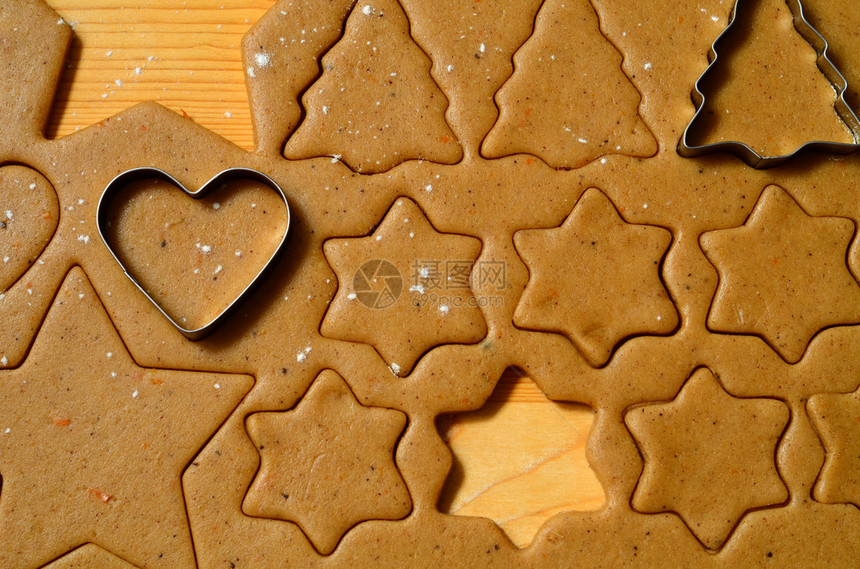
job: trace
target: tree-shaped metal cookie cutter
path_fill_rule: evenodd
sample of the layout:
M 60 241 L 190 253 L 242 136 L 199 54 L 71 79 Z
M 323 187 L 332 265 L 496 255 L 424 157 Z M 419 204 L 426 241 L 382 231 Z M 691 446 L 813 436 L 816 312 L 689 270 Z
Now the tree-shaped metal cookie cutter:
M 860 120 L 844 99 L 844 94 L 848 86 L 846 79 L 828 57 L 829 43 L 805 17 L 801 0 L 785 0 L 792 14 L 795 27 L 804 39 L 816 50 L 818 67 L 829 81 L 836 92 L 835 111 L 852 135 L 854 143 L 843 143 L 827 141 L 810 141 L 800 146 L 792 153 L 776 156 L 763 156 L 741 141 L 726 141 L 700 145 L 690 144 L 690 132 L 705 107 L 705 95 L 701 89 L 701 85 L 712 72 L 717 62 L 719 49 L 735 23 L 739 5 L 750 0 L 736 0 L 731 12 L 727 27 L 713 43 L 709 52 L 709 66 L 696 82 L 691 96 L 697 108 L 697 112 L 686 128 L 678 145 L 678 153 L 685 157 L 694 157 L 709 153 L 724 151 L 731 153 L 739 157 L 752 167 L 761 169 L 776 166 L 792 158 L 804 150 L 815 150 L 838 154 L 848 154 L 860 148 Z
M 198 340 L 212 332 L 248 295 L 252 289 L 263 277 L 267 273 L 286 244 L 291 218 L 289 204 L 283 190 L 272 178 L 261 172 L 248 168 L 239 167 L 229 168 L 218 173 L 196 190 L 191 191 L 175 178 L 163 170 L 151 167 L 140 167 L 123 172 L 114 178 L 107 186 L 102 195 L 97 208 L 97 226 L 100 237 L 125 274 L 144 295 L 183 335 L 192 340 Z M 193 199 L 199 199 L 205 196 L 213 189 L 223 182 L 235 178 L 253 179 L 266 185 L 276 192 L 283 201 L 285 208 L 286 224 L 282 235 L 273 252 L 266 263 L 231 303 L 205 325 L 197 328 L 190 329 L 183 326 L 167 313 L 131 273 L 114 250 L 106 237 L 104 228 L 107 223 L 108 205 L 118 189 L 133 181 L 142 178 L 155 178 L 167 181 Z

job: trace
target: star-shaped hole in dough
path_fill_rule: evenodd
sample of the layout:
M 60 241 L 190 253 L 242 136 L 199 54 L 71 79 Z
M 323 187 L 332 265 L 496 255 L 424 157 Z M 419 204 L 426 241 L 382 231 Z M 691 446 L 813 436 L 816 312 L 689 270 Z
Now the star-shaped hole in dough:
M 411 512 L 411 498 L 394 462 L 394 449 L 406 423 L 406 416 L 398 410 L 361 406 L 339 374 L 327 369 L 320 374 L 306 395 L 294 410 L 283 412 L 263 412 L 250 415 L 247 420 L 247 429 L 261 456 L 261 466 L 244 500 L 243 510 L 248 515 L 296 522 L 322 554 L 330 554 L 346 532 L 359 522 L 375 519 L 398 520 Z
M 676 512 L 684 520 L 694 535 L 709 549 L 719 549 L 747 510 L 784 503 L 789 495 L 775 467 L 775 448 L 789 418 L 788 405 L 773 399 L 740 399 L 727 394 L 710 371 L 701 368 L 692 375 L 673 402 L 634 407 L 624 416 L 645 460 L 644 470 L 632 500 L 633 508 L 644 513 Z
M 660 278 L 660 262 L 671 242 L 671 232 L 660 227 L 630 224 L 623 220 L 607 197 L 597 189 L 588 189 L 563 224 L 556 228 L 518 231 L 514 236 L 515 246 L 531 272 L 529 281 L 514 314 L 514 323 L 521 328 L 562 333 L 572 341 L 591 365 L 600 366 L 607 362 L 615 346 L 625 338 L 635 335 L 672 333 L 678 323 L 678 314 Z
M 372 345 L 395 374 L 401 376 L 408 374 L 418 359 L 428 350 L 438 345 L 456 343 L 476 343 L 485 337 L 487 329 L 478 301 L 471 291 L 471 273 L 482 244 L 474 237 L 438 233 L 418 206 L 406 197 L 396 201 L 372 235 L 358 238 L 332 239 L 325 243 L 324 252 L 338 279 L 339 288 L 321 324 L 321 334 L 327 337 Z
M 17 369 L 0 372 L 0 474 L 3 478 L 0 505 L 0 566 L 12 568 L 38 567 L 90 541 L 141 567 L 193 567 L 195 563 L 181 482 L 182 471 L 254 384 L 249 376 L 140 368 L 134 363 L 81 269 L 75 267 L 66 278 L 24 363 Z
M 811 397 L 807 404 L 810 417 L 823 442 L 826 452 L 825 464 L 814 489 L 814 499 L 824 503 L 852 503 L 860 508 L 860 390 L 846 394 L 821 394 Z
M 785 191 L 776 186 L 768 186 L 744 226 L 705 233 L 701 237 L 702 248 L 719 273 L 720 279 L 708 320 L 708 327 L 716 332 L 759 335 L 788 362 L 794 363 L 800 360 L 813 336 L 828 326 L 860 323 L 860 287 L 847 266 L 846 253 L 854 232 L 854 223 L 846 218 L 809 216 Z

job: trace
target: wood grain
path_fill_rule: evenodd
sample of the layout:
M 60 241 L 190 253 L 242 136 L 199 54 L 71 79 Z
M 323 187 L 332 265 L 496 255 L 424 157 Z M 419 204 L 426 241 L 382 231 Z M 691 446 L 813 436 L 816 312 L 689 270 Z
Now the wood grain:
M 177 112 L 185 112 L 192 119 L 245 149 L 253 149 L 253 135 L 240 52 L 241 39 L 248 28 L 274 4 L 274 0 L 191 0 L 185 2 L 162 0 L 48 0 L 49 4 L 72 26 L 75 32 L 68 59 L 68 63 L 55 99 L 55 105 L 46 134 L 50 138 L 59 137 L 94 124 L 139 102 L 155 100 Z
M 75 34 L 46 134 L 52 139 L 83 129 L 140 102 L 154 100 L 188 117 L 245 149 L 253 149 L 253 134 L 240 51 L 242 35 L 272 6 L 275 0 L 136 0 L 46 0 L 73 27 Z M 585 457 L 585 443 L 594 413 L 584 406 L 550 402 L 530 379 L 511 372 L 505 374 L 485 407 L 476 412 L 440 418 L 439 426 L 455 454 L 455 463 L 440 500 L 441 510 L 456 514 L 494 518 L 518 546 L 526 546 L 546 519 L 560 511 L 597 509 L 606 498 Z
M 544 521 L 559 512 L 597 510 L 605 501 L 605 495 L 586 458 L 585 445 L 594 417 L 593 411 L 584 405 L 551 402 L 530 379 L 508 371 L 502 378 L 487 403 L 478 411 L 442 417 L 437 421 L 440 433 L 454 454 L 454 463 L 441 495 L 439 505 L 441 511 L 452 514 L 488 517 L 497 522 L 516 546 L 523 547 L 530 543 Z

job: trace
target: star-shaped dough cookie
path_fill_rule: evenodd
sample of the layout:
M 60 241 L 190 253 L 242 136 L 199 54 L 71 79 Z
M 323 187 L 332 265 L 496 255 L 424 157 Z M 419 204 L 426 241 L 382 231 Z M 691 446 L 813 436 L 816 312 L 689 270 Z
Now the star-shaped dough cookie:
M 563 224 L 558 228 L 518 231 L 514 238 L 516 247 L 530 271 L 530 279 L 514 314 L 514 324 L 524 328 L 562 333 L 574 343 L 591 365 L 600 366 L 608 360 L 616 344 L 632 335 L 672 333 L 678 322 L 677 313 L 660 278 L 660 262 L 671 241 L 671 234 L 665 229 L 653 226 L 629 224 L 622 219 L 606 196 L 596 189 L 588 189 Z
M 297 407 L 293 411 L 255 413 L 247 419 L 248 432 L 260 452 L 261 466 L 244 500 L 243 509 L 247 515 L 293 521 L 300 526 L 317 549 L 324 554 L 332 552 L 344 534 L 357 523 L 372 519 L 402 519 L 411 511 L 411 498 L 394 462 L 394 450 L 407 418 L 402 412 L 391 409 L 365 407 L 359 404 L 340 376 L 329 369 L 321 373 Z
M 479 342 L 486 334 L 487 329 L 479 304 L 470 287 L 473 264 L 480 253 L 481 244 L 478 239 L 461 235 L 442 234 L 436 231 L 419 207 L 406 197 L 396 201 L 374 233 L 368 237 L 329 240 L 325 243 L 324 252 L 338 278 L 339 288 L 322 322 L 321 333 L 327 337 L 372 345 L 396 375 L 407 375 L 424 352 L 440 344 Z
M 854 224 L 848 219 L 837 217 L 815 217 L 807 215 L 785 191 L 776 186 L 768 186 L 744 226 L 705 233 L 701 237 L 702 248 L 719 272 L 720 281 L 708 319 L 708 326 L 715 331 L 762 336 L 788 363 L 798 362 L 812 337 L 826 326 L 860 323 L 860 287 L 846 265 L 846 253 L 854 232 Z
M 695 536 L 709 549 L 720 549 L 739 520 L 748 510 L 782 503 L 789 495 L 776 470 L 775 448 L 790 416 L 786 404 L 773 399 L 740 399 L 727 394 L 710 371 L 701 368 L 692 375 L 673 402 L 635 407 L 624 417 L 645 459 L 645 467 L 631 503 L 636 510 L 646 513 L 675 512 L 681 516 Z
M 96 545 L 89 543 L 78 548 L 68 554 L 46 566 L 44 569 L 88 569 L 92 568 L 105 569 L 136 569 L 136 567 Z
M 821 394 L 811 397 L 808 402 L 809 415 L 824 444 L 826 451 L 825 463 L 813 493 L 816 500 L 826 503 L 852 503 L 860 507 L 860 390 L 847 394 Z
M 248 376 L 140 368 L 134 363 L 81 269 L 75 267 L 66 278 L 24 364 L 15 370 L 0 371 L 0 474 L 3 488 L 0 497 L 0 566 L 10 568 L 38 567 L 90 541 L 141 567 L 192 568 L 195 563 L 180 477 L 186 466 L 254 383 Z

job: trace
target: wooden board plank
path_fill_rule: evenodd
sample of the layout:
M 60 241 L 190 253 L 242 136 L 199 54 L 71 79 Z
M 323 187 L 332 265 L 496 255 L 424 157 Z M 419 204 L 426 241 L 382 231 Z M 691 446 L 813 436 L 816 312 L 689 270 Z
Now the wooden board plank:
M 253 148 L 253 135 L 240 50 L 241 40 L 246 30 L 274 4 L 273 0 L 198 0 L 179 3 L 167 0 L 154 0 L 134 5 L 126 0 L 48 0 L 49 4 L 72 26 L 75 32 L 66 70 L 57 93 L 47 132 L 49 138 L 59 137 L 98 122 L 141 101 L 155 100 L 178 112 L 185 111 L 192 119 L 246 149 Z

